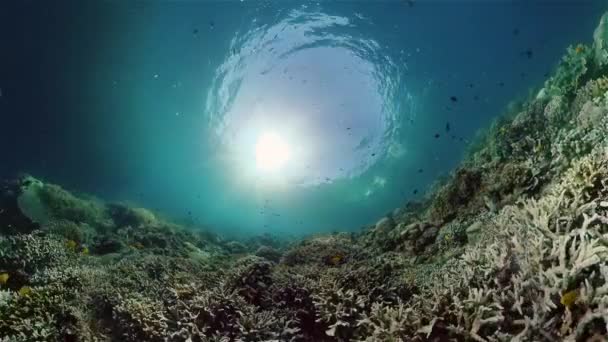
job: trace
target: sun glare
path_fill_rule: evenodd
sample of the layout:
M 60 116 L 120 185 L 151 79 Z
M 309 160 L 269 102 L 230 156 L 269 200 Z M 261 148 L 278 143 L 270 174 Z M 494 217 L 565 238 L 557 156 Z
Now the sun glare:
M 267 172 L 280 170 L 290 158 L 290 150 L 288 144 L 277 134 L 273 132 L 268 132 L 261 135 L 258 139 L 255 148 L 256 165 L 258 169 Z

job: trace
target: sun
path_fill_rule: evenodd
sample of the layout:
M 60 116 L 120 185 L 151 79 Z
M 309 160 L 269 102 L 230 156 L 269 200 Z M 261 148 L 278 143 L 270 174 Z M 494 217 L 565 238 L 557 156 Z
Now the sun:
M 280 170 L 289 160 L 290 156 L 290 150 L 289 146 L 281 137 L 281 136 L 273 132 L 267 132 L 259 136 L 255 148 L 255 153 L 256 165 L 259 170 L 269 172 Z

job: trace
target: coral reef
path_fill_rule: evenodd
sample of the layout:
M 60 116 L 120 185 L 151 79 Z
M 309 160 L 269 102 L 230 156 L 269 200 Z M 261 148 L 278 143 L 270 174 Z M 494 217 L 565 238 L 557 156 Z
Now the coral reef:
M 266 235 L 243 241 L 226 241 L 210 232 L 187 229 L 148 210 L 74 195 L 58 186 L 27 176 L 3 183 L 0 201 L 0 341 L 478 341 L 608 341 L 608 124 L 608 15 L 603 16 L 592 46 L 570 47 L 558 68 L 536 97 L 514 105 L 475 144 L 460 166 L 420 202 L 405 204 L 360 233 L 314 236 L 288 243 Z

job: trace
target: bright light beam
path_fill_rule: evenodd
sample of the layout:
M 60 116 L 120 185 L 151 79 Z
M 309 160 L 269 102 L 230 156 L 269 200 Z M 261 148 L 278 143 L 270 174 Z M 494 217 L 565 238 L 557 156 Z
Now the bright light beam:
M 266 132 L 258 138 L 255 148 L 255 153 L 256 165 L 259 170 L 266 172 L 274 172 L 278 171 L 289 161 L 290 155 L 290 149 L 288 144 L 277 134 L 273 132 Z

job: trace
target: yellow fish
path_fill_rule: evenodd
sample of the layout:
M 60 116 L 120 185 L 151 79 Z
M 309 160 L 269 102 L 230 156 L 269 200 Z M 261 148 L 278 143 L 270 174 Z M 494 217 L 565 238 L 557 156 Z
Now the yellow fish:
M 575 302 L 577 298 L 577 294 L 576 290 L 571 290 L 571 291 L 564 293 L 561 298 L 560 301 L 561 304 L 570 309 Z
M 331 257 L 330 257 L 329 261 L 331 265 L 338 265 L 343 259 L 344 258 L 343 255 L 339 254 L 337 254 Z
M 9 274 L 7 273 L 0 273 L 0 283 L 1 285 L 5 285 L 7 282 L 9 278 Z
M 66 243 L 66 247 L 70 250 L 74 252 L 77 246 L 77 242 L 73 240 L 69 240 Z
M 20 296 L 29 296 L 32 292 L 32 291 L 31 287 L 28 286 L 24 286 L 20 288 L 18 292 Z

